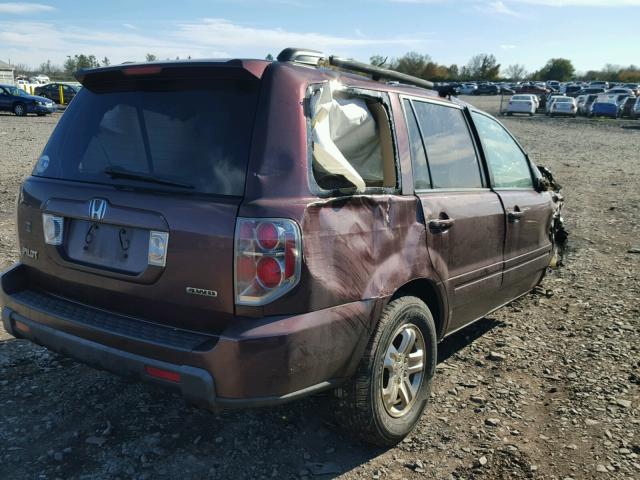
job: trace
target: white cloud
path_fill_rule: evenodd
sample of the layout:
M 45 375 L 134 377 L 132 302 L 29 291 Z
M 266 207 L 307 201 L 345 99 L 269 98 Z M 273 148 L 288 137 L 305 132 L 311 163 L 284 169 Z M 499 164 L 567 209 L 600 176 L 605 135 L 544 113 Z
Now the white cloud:
M 615 7 L 636 6 L 640 6 L 640 0 L 510 0 L 514 2 L 531 4 L 554 7 L 578 6 L 595 7 Z
M 122 26 L 128 29 L 131 29 L 134 30 L 138 28 L 134 25 L 129 23 L 123 23 Z
M 505 15 L 517 17 L 521 15 L 510 8 L 502 1 L 491 1 L 484 7 L 478 6 L 477 8 L 481 11 L 487 12 L 488 13 Z
M 474 0 L 467 0 L 467 3 L 475 3 L 478 8 L 483 6 L 491 8 L 494 4 L 502 4 L 506 10 L 509 10 L 508 4 L 521 3 L 553 7 L 579 6 L 594 7 L 613 7 L 640 6 L 640 0 L 514 0 L 496 1 Z M 392 3 L 423 4 L 437 4 L 454 3 L 450 0 L 387 0 Z
M 82 53 L 95 55 L 100 58 L 107 56 L 113 64 L 129 61 L 143 60 L 146 53 L 153 53 L 160 59 L 180 57 L 209 58 L 250 57 L 262 58 L 268 53 L 276 54 L 282 49 L 289 46 L 305 46 L 342 55 L 355 56 L 362 52 L 367 59 L 371 48 L 397 45 L 406 50 L 423 48 L 427 44 L 428 34 L 422 33 L 416 36 L 370 37 L 360 32 L 345 36 L 317 33 L 295 32 L 278 28 L 267 28 L 237 24 L 225 19 L 203 19 L 195 21 L 168 25 L 157 33 L 144 33 L 140 30 L 123 24 L 116 26 L 114 30 L 98 30 L 72 25 L 63 26 L 46 22 L 20 21 L 0 22 L 0 42 L 3 58 L 11 59 L 13 63 L 26 63 L 35 67 L 48 59 L 57 64 L 62 64 L 67 56 Z
M 17 2 L 10 2 L 8 3 L 0 3 L 0 13 L 13 14 L 28 14 L 44 12 L 56 10 L 53 6 L 42 4 L 35 3 Z
M 278 51 L 288 46 L 307 45 L 320 50 L 347 49 L 353 47 L 364 47 L 369 46 L 403 44 L 407 45 L 420 43 L 421 39 L 413 37 L 363 37 L 358 35 L 354 37 L 340 36 L 311 32 L 295 32 L 277 28 L 262 28 L 234 23 L 226 19 L 214 18 L 206 18 L 196 22 L 179 24 L 174 36 L 193 43 L 221 48 L 245 49 L 260 46 L 265 50 Z

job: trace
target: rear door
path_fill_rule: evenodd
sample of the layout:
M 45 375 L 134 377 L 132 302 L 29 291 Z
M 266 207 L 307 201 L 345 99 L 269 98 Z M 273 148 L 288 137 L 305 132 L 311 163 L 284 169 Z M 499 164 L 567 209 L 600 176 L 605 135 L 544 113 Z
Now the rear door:
M 553 203 L 549 192 L 539 192 L 534 189 L 534 172 L 526 155 L 520 146 L 502 125 L 490 116 L 474 111 L 472 117 L 481 142 L 493 189 L 499 196 L 506 212 L 506 235 L 504 256 L 505 264 L 502 289 L 505 302 L 533 287 L 548 266 L 552 248 L 549 232 L 553 210 Z
M 404 98 L 403 102 L 410 134 L 415 192 L 421 203 L 427 230 L 427 246 L 431 262 L 446 287 L 450 307 L 449 331 L 459 328 L 480 317 L 498 305 L 503 262 L 504 212 L 498 196 L 488 188 L 464 110 L 458 106 L 443 102 Z

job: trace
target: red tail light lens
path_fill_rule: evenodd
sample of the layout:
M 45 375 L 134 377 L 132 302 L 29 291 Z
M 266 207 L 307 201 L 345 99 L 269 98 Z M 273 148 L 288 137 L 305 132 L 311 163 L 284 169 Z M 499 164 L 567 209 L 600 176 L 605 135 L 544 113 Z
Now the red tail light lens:
M 265 256 L 258 259 L 256 270 L 256 277 L 262 286 L 268 289 L 272 289 L 278 286 L 282 279 L 283 272 L 279 262 L 274 257 Z
M 236 226 L 235 251 L 235 290 L 236 304 L 243 305 L 263 305 L 283 295 L 294 287 L 300 279 L 301 263 L 301 237 L 299 227 L 294 221 L 286 219 L 260 219 L 238 218 Z

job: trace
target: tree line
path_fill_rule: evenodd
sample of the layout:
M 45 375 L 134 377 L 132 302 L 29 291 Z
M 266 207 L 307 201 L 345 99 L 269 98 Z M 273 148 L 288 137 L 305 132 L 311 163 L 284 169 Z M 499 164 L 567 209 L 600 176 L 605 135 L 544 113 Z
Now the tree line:
M 506 80 L 510 81 L 537 80 L 543 81 L 548 80 L 568 81 L 573 80 L 600 80 L 616 82 L 640 82 L 640 68 L 634 65 L 624 66 L 608 64 L 601 70 L 591 70 L 578 74 L 569 58 L 552 58 L 538 70 L 530 72 L 522 64 L 512 64 L 502 68 L 493 54 L 482 53 L 475 55 L 464 65 L 453 64 L 449 65 L 438 64 L 429 55 L 416 52 L 409 52 L 400 57 L 392 58 L 375 55 L 370 58 L 370 63 L 427 80 L 438 82 L 455 82 L 475 80 L 482 81 Z M 54 65 L 48 60 L 35 69 L 22 64 L 15 65 L 16 75 L 32 76 L 38 74 L 44 74 L 53 79 L 64 80 L 72 80 L 74 71 L 84 68 L 92 68 L 111 65 L 110 61 L 106 56 L 100 60 L 94 55 L 77 54 L 67 57 L 63 65 Z M 155 54 L 148 53 L 144 56 L 146 61 L 159 60 Z M 266 58 L 271 61 L 274 57 L 270 54 Z
M 552 58 L 538 70 L 529 73 L 524 65 L 518 64 L 511 64 L 502 69 L 494 55 L 484 53 L 475 55 L 464 65 L 442 65 L 437 63 L 428 55 L 415 52 L 410 52 L 398 58 L 391 58 L 375 55 L 370 58 L 370 64 L 387 68 L 427 80 L 439 82 L 455 82 L 475 80 L 480 81 L 489 81 L 506 80 L 511 81 L 534 80 L 538 81 L 555 80 L 564 82 L 574 80 L 601 80 L 615 82 L 640 82 L 640 68 L 634 65 L 623 66 L 608 64 L 601 70 L 591 70 L 582 73 L 578 73 L 570 60 L 563 58 Z

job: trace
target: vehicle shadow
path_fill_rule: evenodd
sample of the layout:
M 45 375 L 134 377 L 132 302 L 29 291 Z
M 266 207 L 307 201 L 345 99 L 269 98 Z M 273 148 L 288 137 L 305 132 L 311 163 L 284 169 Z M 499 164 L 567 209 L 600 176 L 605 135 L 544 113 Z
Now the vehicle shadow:
M 374 448 L 350 437 L 328 421 L 326 393 L 275 408 L 210 412 L 185 404 L 179 394 L 124 379 L 80 364 L 25 341 L 8 338 L 0 342 L 0 407 L 10 405 L 14 408 L 0 408 L 0 425 L 11 425 L 3 439 L 13 449 L 0 458 L 0 478 L 33 478 L 43 474 L 54 477 L 73 478 L 89 475 L 93 478 L 307 478 L 319 479 L 332 478 L 355 469 L 386 451 L 382 448 Z M 443 362 L 501 323 L 488 317 L 453 334 L 440 344 L 438 362 Z M 24 414 L 14 410 L 19 404 Z

